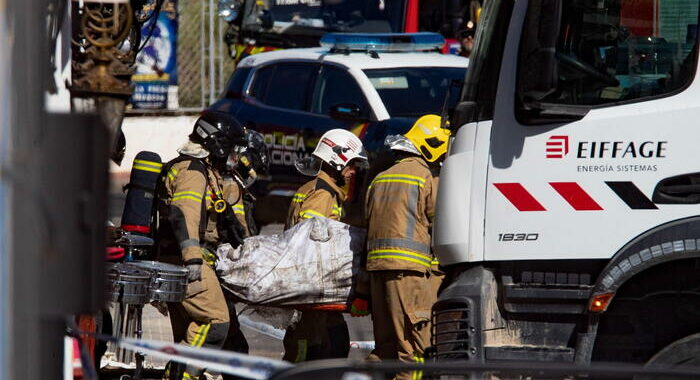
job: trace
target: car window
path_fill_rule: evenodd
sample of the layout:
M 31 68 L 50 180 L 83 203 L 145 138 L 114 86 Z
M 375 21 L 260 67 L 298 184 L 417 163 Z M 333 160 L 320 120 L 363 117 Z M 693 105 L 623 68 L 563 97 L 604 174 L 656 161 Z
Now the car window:
M 314 82 L 314 78 L 318 69 L 318 65 L 301 63 L 280 63 L 260 69 L 253 86 L 253 96 L 265 104 L 271 106 L 294 110 L 309 111 L 309 105 L 310 91 Z
M 256 70 L 252 88 L 251 87 L 250 95 L 255 98 L 262 101 L 265 98 L 270 81 L 271 78 L 274 71 L 274 66 L 268 66 Z
M 335 105 L 344 104 L 354 104 L 359 106 L 364 116 L 368 115 L 369 111 L 365 97 L 361 89 L 354 78 L 345 70 L 327 65 L 323 68 L 316 85 L 316 89 L 312 108 L 312 112 L 322 114 L 328 115 L 331 107 Z
M 625 0 L 599 0 L 595 1 L 544 1 L 531 3 L 521 43 L 518 94 L 522 104 L 547 103 L 590 106 L 641 100 L 672 93 L 686 86 L 693 76 L 697 61 L 698 1 L 667 0 L 655 2 L 641 2 Z
M 239 97 L 245 83 L 251 71 L 252 67 L 240 67 L 235 70 L 229 81 L 226 86 L 224 97 L 234 96 Z
M 369 69 L 364 71 L 381 98 L 387 110 L 392 117 L 417 117 L 427 114 L 440 114 L 448 89 L 454 87 L 453 82 L 463 80 L 466 73 L 466 68 L 443 67 L 407 67 L 405 68 L 379 69 Z M 459 91 L 452 89 L 448 101 L 449 108 L 453 108 L 459 97 Z

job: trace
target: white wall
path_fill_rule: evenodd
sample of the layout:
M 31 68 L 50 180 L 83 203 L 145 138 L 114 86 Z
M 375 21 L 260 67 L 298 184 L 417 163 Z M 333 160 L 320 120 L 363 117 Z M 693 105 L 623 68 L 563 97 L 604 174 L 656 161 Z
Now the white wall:
M 160 155 L 164 163 L 178 156 L 176 150 L 185 142 L 193 127 L 198 115 L 190 116 L 145 116 L 125 117 L 122 126 L 126 141 L 126 151 L 121 166 L 111 163 L 110 172 L 114 175 L 130 173 L 134 158 L 138 152 L 146 150 L 154 152 Z

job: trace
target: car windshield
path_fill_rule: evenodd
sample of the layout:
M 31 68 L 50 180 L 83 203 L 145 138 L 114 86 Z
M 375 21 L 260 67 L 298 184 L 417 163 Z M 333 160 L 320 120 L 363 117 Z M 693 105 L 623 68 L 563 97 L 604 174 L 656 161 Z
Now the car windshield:
M 448 88 L 452 85 L 448 106 L 453 109 L 460 95 L 461 84 L 466 74 L 466 68 L 442 67 L 410 67 L 406 68 L 378 69 L 363 70 L 379 94 L 387 110 L 392 117 L 417 117 L 428 113 L 440 114 Z

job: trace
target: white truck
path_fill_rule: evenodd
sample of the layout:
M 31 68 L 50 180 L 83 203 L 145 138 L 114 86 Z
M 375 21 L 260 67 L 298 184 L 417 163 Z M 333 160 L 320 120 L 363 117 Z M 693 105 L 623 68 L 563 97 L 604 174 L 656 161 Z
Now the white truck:
M 433 238 L 435 252 L 448 273 L 438 302 L 434 305 L 432 347 L 435 360 L 465 360 L 484 363 L 499 360 L 537 360 L 584 364 L 598 360 L 635 363 L 700 364 L 700 81 L 697 76 L 699 0 L 630 1 L 626 0 L 490 0 L 485 3 L 461 99 L 451 117 L 452 142 L 442 170 Z

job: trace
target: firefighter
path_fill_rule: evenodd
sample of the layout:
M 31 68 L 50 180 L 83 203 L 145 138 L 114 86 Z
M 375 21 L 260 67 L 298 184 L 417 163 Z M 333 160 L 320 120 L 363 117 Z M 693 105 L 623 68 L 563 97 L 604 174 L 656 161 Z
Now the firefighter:
M 219 226 L 224 233 L 234 235 L 221 240 L 231 244 L 234 248 L 243 243 L 244 238 L 257 234 L 257 229 L 250 215 L 251 208 L 254 197 L 247 189 L 253 184 L 259 174 L 266 174 L 269 169 L 269 156 L 267 147 L 264 142 L 264 138 L 260 133 L 246 128 L 245 139 L 248 145 L 235 147 L 233 153 L 229 157 L 226 171 L 223 175 L 223 196 L 230 206 L 228 216 L 235 218 L 233 231 L 225 226 Z M 231 318 L 227 338 L 222 347 L 225 350 L 243 353 L 249 353 L 248 343 L 241 329 L 236 316 L 235 304 L 238 300 L 229 292 L 223 291 Z M 222 374 L 223 380 L 232 380 L 241 378 L 232 375 Z
M 460 48 L 459 55 L 463 57 L 469 58 L 473 49 L 474 45 L 474 39 L 476 27 L 473 21 L 468 21 L 464 29 L 458 32 L 458 39 L 460 42 Z
M 295 194 L 289 209 L 285 230 L 289 229 L 300 221 L 314 217 L 324 217 L 339 221 L 343 215 L 342 205 L 345 200 L 346 195 L 342 187 L 356 174 L 357 166 L 366 164 L 367 157 L 360 139 L 349 131 L 341 129 L 333 129 L 324 134 L 317 145 L 310 160 L 299 160 L 296 165 L 300 173 L 316 177 L 300 187 Z M 347 357 L 349 350 L 349 332 L 341 312 L 304 311 L 298 323 L 287 329 L 283 342 L 285 350 L 284 359 L 291 362 L 300 362 L 310 360 Z
M 367 359 L 372 361 L 397 360 L 404 362 L 422 362 L 424 350 L 429 344 L 431 307 L 437 300 L 437 291 L 440 283 L 437 262 L 432 255 L 430 245 L 430 233 L 437 191 L 437 171 L 447 149 L 448 132 L 440 127 L 440 116 L 426 115 L 417 120 L 410 130 L 402 136 L 389 136 L 386 142 L 397 158 L 393 166 L 380 173 L 371 181 L 366 198 L 366 215 L 368 219 L 367 254 L 366 268 L 369 274 L 375 348 Z M 416 374 L 400 373 L 397 378 L 409 378 Z
M 223 292 L 214 271 L 216 257 L 214 253 L 220 241 L 218 223 L 220 214 L 230 207 L 223 198 L 223 174 L 234 146 L 245 146 L 244 131 L 240 124 L 230 115 L 217 112 L 206 112 L 196 122 L 188 141 L 178 150 L 179 156 L 165 165 L 158 188 L 159 228 L 157 232 L 157 245 L 159 260 L 184 265 L 188 271 L 188 282 L 185 301 L 178 303 L 169 303 L 168 307 L 175 341 L 198 347 L 221 348 L 227 336 L 231 320 Z M 171 362 L 166 373 L 166 379 L 199 379 L 204 369 Z

